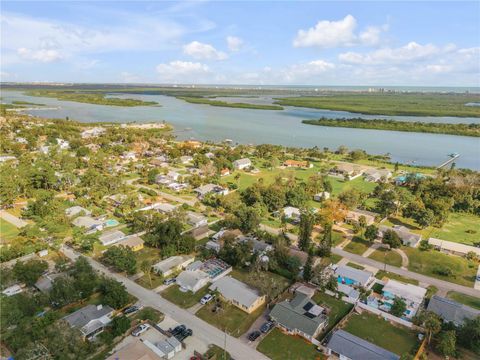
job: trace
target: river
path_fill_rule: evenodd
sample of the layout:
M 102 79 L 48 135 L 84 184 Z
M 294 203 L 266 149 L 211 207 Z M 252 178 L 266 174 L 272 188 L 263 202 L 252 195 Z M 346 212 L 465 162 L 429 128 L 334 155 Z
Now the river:
M 398 161 L 402 163 L 435 166 L 448 159 L 448 154 L 456 152 L 462 155 L 456 161 L 457 167 L 480 170 L 480 138 L 447 135 L 326 127 L 302 124 L 300 120 L 324 117 L 336 118 L 343 117 L 388 118 L 407 121 L 479 123 L 479 118 L 448 118 L 377 116 L 355 114 L 347 112 L 288 107 L 280 111 L 227 108 L 198 104 L 191 104 L 170 96 L 129 94 L 117 96 L 158 102 L 161 106 L 120 107 L 89 104 L 39 97 L 28 96 L 19 91 L 2 91 L 2 102 L 9 103 L 16 100 L 44 104 L 58 110 L 32 110 L 27 113 L 37 116 L 48 118 L 66 118 L 86 122 L 143 122 L 166 121 L 174 126 L 178 139 L 191 139 L 221 141 L 227 138 L 237 143 L 252 144 L 268 143 L 299 147 L 314 147 L 335 149 L 344 144 L 350 149 L 363 149 L 372 154 L 390 154 L 393 162 Z

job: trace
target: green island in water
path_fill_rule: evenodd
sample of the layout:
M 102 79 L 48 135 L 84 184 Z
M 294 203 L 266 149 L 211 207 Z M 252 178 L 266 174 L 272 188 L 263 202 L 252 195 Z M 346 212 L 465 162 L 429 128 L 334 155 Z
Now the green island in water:
M 223 101 L 217 100 L 212 100 L 207 98 L 201 97 L 191 97 L 177 96 L 177 98 L 185 101 L 190 103 L 199 104 L 206 104 L 212 106 L 224 107 L 237 108 L 251 109 L 266 110 L 283 110 L 283 107 L 278 105 L 250 104 L 252 103 L 231 103 Z
M 402 121 L 382 119 L 375 119 L 369 120 L 361 118 L 350 118 L 332 119 L 323 117 L 315 120 L 303 120 L 302 123 L 310 125 L 314 125 L 332 127 L 355 128 L 381 130 L 411 132 L 432 133 L 476 137 L 480 137 L 480 124 L 473 124 L 432 123 Z

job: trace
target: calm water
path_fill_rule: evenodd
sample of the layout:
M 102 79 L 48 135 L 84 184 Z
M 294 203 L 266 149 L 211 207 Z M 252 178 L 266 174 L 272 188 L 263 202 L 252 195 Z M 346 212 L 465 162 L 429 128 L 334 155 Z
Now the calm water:
M 268 143 L 302 147 L 327 147 L 333 150 L 342 144 L 351 149 L 363 149 L 372 154 L 391 154 L 392 161 L 425 165 L 437 165 L 448 159 L 447 154 L 456 152 L 462 155 L 456 162 L 458 167 L 480 170 L 480 138 L 430 134 L 323 127 L 302 124 L 301 120 L 318 118 L 323 116 L 333 118 L 359 115 L 346 112 L 287 107 L 282 111 L 275 111 L 214 107 L 207 105 L 190 104 L 172 97 L 157 95 L 119 95 L 119 97 L 137 98 L 148 101 L 156 101 L 162 105 L 157 107 L 126 107 L 106 106 L 63 101 L 50 98 L 30 97 L 16 91 L 2 91 L 2 101 L 8 103 L 14 100 L 20 100 L 44 104 L 50 107 L 59 107 L 59 110 L 49 110 L 29 111 L 33 115 L 51 118 L 68 118 L 86 122 L 136 122 L 166 121 L 174 126 L 180 139 L 194 138 L 200 140 L 222 141 L 227 138 L 239 143 L 255 144 Z M 479 123 L 480 119 L 468 118 L 391 117 L 390 117 L 380 117 L 408 121 L 439 121 L 444 122 Z M 379 116 L 360 115 L 365 118 L 378 118 Z

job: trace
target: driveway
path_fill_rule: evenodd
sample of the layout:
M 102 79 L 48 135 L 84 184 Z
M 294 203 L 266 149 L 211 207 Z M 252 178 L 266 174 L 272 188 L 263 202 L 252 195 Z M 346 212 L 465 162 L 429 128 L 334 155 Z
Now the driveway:
M 242 342 L 238 339 L 226 334 L 215 327 L 196 317 L 186 310 L 179 307 L 168 301 L 153 291 L 146 289 L 132 281 L 116 273 L 114 273 L 104 266 L 91 258 L 86 257 L 94 269 L 124 284 L 128 292 L 136 297 L 146 306 L 150 306 L 157 309 L 177 322 L 183 324 L 192 329 L 196 338 L 208 344 L 214 344 L 222 348 L 226 345 L 226 349 L 236 360 L 265 360 L 269 358 L 258 352 Z M 70 259 L 75 260 L 80 255 L 67 246 L 63 246 L 62 251 Z

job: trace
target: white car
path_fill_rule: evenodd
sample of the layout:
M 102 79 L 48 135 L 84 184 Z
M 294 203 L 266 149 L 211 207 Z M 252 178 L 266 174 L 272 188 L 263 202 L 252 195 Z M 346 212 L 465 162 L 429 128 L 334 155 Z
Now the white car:
M 150 327 L 150 325 L 148 324 L 141 324 L 132 331 L 132 336 L 138 337 L 139 336 L 143 333 L 147 331 Z
M 211 301 L 214 297 L 214 295 L 210 294 L 208 294 L 203 297 L 202 298 L 200 301 L 201 304 L 204 305 Z

